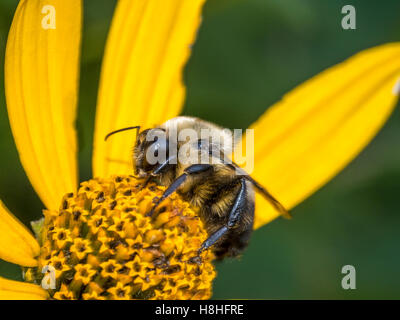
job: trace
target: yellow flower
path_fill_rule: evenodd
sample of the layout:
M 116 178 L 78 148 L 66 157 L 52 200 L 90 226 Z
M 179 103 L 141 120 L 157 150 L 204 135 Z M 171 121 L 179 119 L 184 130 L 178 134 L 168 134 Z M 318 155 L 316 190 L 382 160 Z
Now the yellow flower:
M 26 283 L 0 278 L 0 299 L 74 299 L 149 298 L 202 299 L 211 297 L 211 283 L 216 274 L 212 264 L 212 252 L 203 252 L 200 264 L 189 260 L 207 235 L 194 210 L 175 195 L 168 202 L 169 214 L 165 213 L 153 220 L 145 215 L 154 197 L 162 193 L 163 188 L 136 190 L 134 186 L 141 182 L 132 176 L 131 150 L 133 139 L 126 135 L 117 135 L 106 144 L 103 137 L 114 129 L 138 124 L 144 128 L 151 127 L 179 114 L 185 97 L 182 70 L 188 58 L 199 22 L 203 0 L 119 0 L 106 46 L 99 88 L 93 156 L 93 179 L 78 186 L 77 149 L 75 125 L 81 33 L 81 0 L 21 0 L 18 6 L 8 37 L 5 65 L 5 80 L 8 115 L 21 162 L 33 186 L 47 209 L 37 239 L 0 203 L 0 259 L 24 266 Z M 344 62 L 323 72 L 295 89 L 272 107 L 251 127 L 255 129 L 255 178 L 263 183 L 289 209 L 298 204 L 335 176 L 369 143 L 390 115 L 398 99 L 398 80 L 400 76 L 400 43 L 392 43 L 363 51 Z M 274 208 L 257 195 L 255 229 L 279 216 Z M 45 290 L 40 287 L 41 267 L 53 264 L 56 271 L 56 289 Z M 41 22 L 44 17 L 41 10 L 44 5 L 54 6 L 56 14 L 55 28 L 43 28 Z M 112 197 L 118 192 L 123 202 Z M 128 188 L 134 191 L 128 195 L 122 194 Z M 181 213 L 176 218 L 177 207 Z
M 52 266 L 55 270 L 55 279 L 60 278 L 65 271 L 71 270 L 71 268 L 66 261 L 63 251 L 60 251 L 58 255 L 51 256 L 51 258 L 47 260 L 47 265 Z M 35 279 L 30 280 L 33 282 L 34 280 Z
M 109 278 L 107 277 L 115 278 L 117 277 L 117 273 L 116 270 L 118 266 L 118 262 L 112 259 L 110 259 L 100 265 L 102 269 L 101 274 L 104 278 Z
M 93 291 L 89 293 L 84 293 L 82 296 L 84 300 L 105 300 L 106 298 L 104 297 L 99 295 L 96 291 Z
M 53 297 L 54 299 L 61 300 L 72 300 L 76 299 L 76 298 L 73 292 L 69 290 L 69 288 L 66 284 L 62 284 L 60 290 L 55 293 Z
M 156 219 L 146 216 L 147 211 L 141 209 L 141 204 L 148 197 L 153 198 L 161 196 L 164 188 L 151 184 L 146 189 L 138 188 L 143 181 L 131 176 L 116 176 L 106 179 L 91 179 L 89 189 L 86 183 L 82 183 L 77 193 L 64 196 L 58 215 L 46 210 L 42 221 L 40 241 L 41 248 L 37 267 L 24 268 L 25 280 L 37 284 L 43 282 L 44 276 L 41 272 L 45 266 L 53 266 L 55 274 L 55 287 L 48 291 L 50 298 L 71 298 L 75 299 L 101 297 L 105 299 L 136 299 L 151 298 L 175 299 L 183 295 L 189 298 L 208 298 L 211 294 L 211 283 L 215 276 L 215 272 L 211 262 L 214 257 L 211 251 L 201 253 L 201 262 L 196 269 L 191 268 L 193 258 L 198 256 L 198 250 L 207 237 L 207 233 L 195 210 L 190 209 L 176 194 L 164 204 L 165 212 L 168 216 L 162 224 Z M 69 243 L 60 246 L 55 236 L 54 225 L 59 226 L 55 234 L 64 236 L 69 228 L 73 227 Z M 183 251 L 181 245 L 163 245 L 168 233 L 173 230 L 176 237 L 171 240 L 181 240 L 186 244 Z M 101 217 L 101 229 L 92 229 L 91 219 L 86 219 L 84 214 L 78 214 L 86 211 L 90 212 L 95 218 Z M 173 291 L 169 290 L 171 280 L 177 288 Z M 188 227 L 195 222 L 197 228 Z M 178 217 L 178 223 L 171 224 Z
M 69 250 L 70 250 L 70 252 L 75 254 L 78 260 L 81 260 L 86 257 L 89 253 L 93 252 L 93 250 L 91 247 L 90 241 L 88 239 L 76 238 L 75 238 L 73 243 Z
M 111 294 L 113 298 L 113 300 L 129 300 L 129 299 L 131 288 L 123 285 L 123 284 L 119 282 L 116 286 L 112 287 L 106 291 Z
M 52 229 L 50 233 L 53 241 L 57 244 L 56 245 L 59 249 L 63 249 L 66 244 L 71 242 L 72 240 L 71 236 L 70 235 L 70 230 L 58 227 L 54 227 L 54 229 Z
M 74 267 L 76 272 L 74 276 L 74 280 L 79 281 L 80 281 L 85 285 L 86 285 L 91 281 L 93 276 L 95 275 L 97 271 L 90 265 L 86 264 L 79 264 L 75 266 Z

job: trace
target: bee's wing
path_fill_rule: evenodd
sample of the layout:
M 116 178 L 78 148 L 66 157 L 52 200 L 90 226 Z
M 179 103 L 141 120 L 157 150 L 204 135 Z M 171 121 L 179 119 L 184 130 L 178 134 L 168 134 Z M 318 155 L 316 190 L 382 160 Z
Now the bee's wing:
M 261 185 L 256 181 L 249 175 L 245 175 L 246 179 L 251 182 L 256 189 L 258 191 L 278 210 L 283 217 L 287 219 L 291 219 L 293 217 L 292 216 L 289 212 L 275 197 L 271 195 L 269 191 L 268 191 Z
M 231 154 L 234 147 L 231 142 L 238 141 L 238 139 L 232 139 L 232 132 L 228 131 L 222 137 L 224 138 L 221 143 L 216 143 L 212 141 L 198 139 L 196 146 L 199 150 L 212 158 L 218 159 L 222 164 L 227 166 L 241 175 L 253 185 L 257 191 L 261 193 L 267 201 L 269 201 L 278 211 L 282 216 L 288 219 L 292 217 L 286 208 L 265 188 L 259 183 L 252 178 L 246 171 L 242 169 L 235 163 L 231 161 L 227 164 L 225 155 Z M 221 131 L 217 131 L 218 134 L 221 134 Z
M 266 200 L 270 202 L 280 213 L 283 217 L 287 219 L 291 219 L 293 217 L 292 216 L 289 212 L 271 193 L 259 183 L 255 180 L 235 163 L 231 163 L 233 164 L 226 164 L 232 167 L 231 168 L 235 170 L 245 177 L 245 179 L 252 183 L 256 190 L 262 194 Z

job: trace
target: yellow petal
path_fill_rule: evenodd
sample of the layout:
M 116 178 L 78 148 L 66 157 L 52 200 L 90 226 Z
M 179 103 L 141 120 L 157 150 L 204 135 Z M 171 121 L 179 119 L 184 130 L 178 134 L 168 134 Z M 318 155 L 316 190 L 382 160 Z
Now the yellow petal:
M 76 134 L 74 123 L 76 111 L 81 23 L 81 1 L 77 0 L 22 0 L 18 5 L 9 34 L 7 43 L 5 67 L 5 78 L 6 96 L 9 119 L 21 162 L 33 186 L 43 202 L 49 209 L 57 209 L 63 194 L 75 190 L 77 185 Z
M 28 283 L 10 280 L 0 277 L 0 300 L 43 300 L 47 298 L 47 292 L 37 285 L 32 284 Z
M 392 43 L 363 51 L 344 62 L 325 71 L 296 88 L 279 102 L 273 106 L 251 127 L 255 129 L 255 169 L 252 176 L 261 183 L 282 203 L 289 209 L 293 207 L 316 191 L 331 179 L 351 161 L 373 138 L 388 118 L 397 102 L 399 93 L 400 63 L 400 43 Z M 275 218 L 278 214 L 261 196 L 257 196 L 255 229 Z
M 167 1 L 151 0 L 120 0 L 116 9 L 107 43 L 102 70 L 97 109 L 93 161 L 94 176 L 100 176 L 105 177 L 111 174 L 123 174 L 132 172 L 131 154 L 135 138 L 135 131 L 129 131 L 115 135 L 106 142 L 103 141 L 106 134 L 116 129 L 136 125 L 141 125 L 143 129 L 157 125 L 179 114 L 184 100 L 185 90 L 182 80 L 182 70 L 190 54 L 190 48 L 193 43 L 200 21 L 201 8 L 205 0 L 171 0 Z
M 32 267 L 37 265 L 37 261 L 34 259 L 39 255 L 40 249 L 38 243 L 25 226 L 13 216 L 0 200 L 0 259 L 23 266 L 27 266 Z

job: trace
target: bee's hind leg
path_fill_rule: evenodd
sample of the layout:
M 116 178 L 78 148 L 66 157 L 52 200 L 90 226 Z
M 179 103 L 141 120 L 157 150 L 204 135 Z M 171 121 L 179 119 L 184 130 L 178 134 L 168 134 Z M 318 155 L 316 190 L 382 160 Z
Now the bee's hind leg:
M 247 192 L 246 181 L 243 177 L 240 181 L 241 185 L 229 214 L 227 223 L 211 235 L 204 241 L 199 250 L 199 254 L 213 245 L 225 234 L 235 226 L 240 219 L 245 210 L 246 204 L 246 198 Z

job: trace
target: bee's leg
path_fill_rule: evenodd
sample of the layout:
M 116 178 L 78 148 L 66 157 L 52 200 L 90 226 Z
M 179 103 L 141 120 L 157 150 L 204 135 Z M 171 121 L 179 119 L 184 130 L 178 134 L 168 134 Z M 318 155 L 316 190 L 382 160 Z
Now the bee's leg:
M 188 176 L 189 175 L 204 172 L 209 170 L 212 169 L 212 165 L 208 164 L 194 164 L 185 169 L 184 173 L 177 178 L 164 192 L 163 194 L 157 201 L 153 207 L 147 215 L 148 216 L 152 216 L 155 210 L 161 202 L 171 195 L 174 192 L 184 183 Z
M 246 195 L 247 191 L 245 178 L 241 178 L 240 181 L 241 186 L 237 194 L 233 205 L 230 211 L 226 225 L 222 227 L 215 232 L 204 241 L 199 250 L 199 254 L 213 245 L 217 241 L 227 232 L 235 226 L 240 219 L 244 209 L 246 200 Z
M 223 227 L 219 229 L 205 240 L 202 244 L 199 250 L 198 249 L 198 254 L 199 254 L 203 251 L 208 249 L 210 247 L 226 233 L 229 229 L 227 226 L 223 226 Z
M 161 163 L 158 167 L 153 170 L 152 175 L 156 175 L 160 174 L 163 170 L 164 169 L 170 164 L 171 160 L 175 159 L 176 157 L 176 155 L 171 155 L 173 156 L 168 157 L 165 162 Z
M 146 179 L 142 187 L 140 188 L 144 189 L 152 179 L 154 177 L 158 175 L 169 165 L 171 160 L 176 158 L 176 156 L 170 156 L 166 161 L 162 163 L 154 169 L 152 173 Z
M 163 194 L 157 201 L 150 211 L 145 215 L 147 216 L 152 216 L 155 210 L 162 201 L 168 197 L 185 181 L 187 177 L 187 174 L 185 173 L 180 176 L 165 190 Z
M 142 189 L 146 188 L 148 184 L 151 180 L 153 177 L 154 176 L 149 175 L 151 176 L 148 176 L 141 187 L 141 189 Z
M 244 176 L 257 190 L 259 192 L 263 195 L 265 199 L 271 203 L 283 217 L 287 219 L 291 219 L 292 217 L 290 213 L 288 211 L 270 192 L 255 180 L 249 175 L 241 168 L 235 163 L 230 164 L 228 163 L 224 163 L 235 171 L 236 169 L 239 174 Z

